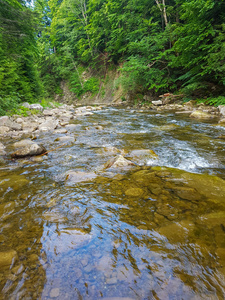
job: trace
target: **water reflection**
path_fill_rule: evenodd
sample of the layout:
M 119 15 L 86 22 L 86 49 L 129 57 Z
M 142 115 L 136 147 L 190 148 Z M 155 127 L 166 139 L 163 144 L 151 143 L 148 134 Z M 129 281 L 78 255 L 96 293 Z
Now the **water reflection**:
M 48 158 L 40 163 L 27 160 L 6 163 L 0 172 L 0 286 L 2 299 L 176 299 L 223 299 L 225 294 L 224 286 L 225 264 L 225 185 L 221 178 L 209 175 L 204 171 L 211 167 L 211 173 L 224 175 L 223 140 L 214 138 L 222 133 L 220 128 L 213 128 L 207 123 L 200 124 L 184 117 L 167 114 L 157 116 L 153 113 L 131 113 L 126 110 L 103 110 L 77 122 L 82 126 L 71 127 L 69 134 L 76 136 L 76 140 L 49 154 Z M 129 170 L 105 170 L 101 167 L 110 158 L 120 153 L 134 159 L 140 167 L 134 166 Z M 147 162 L 146 157 L 136 157 L 142 148 L 149 155 L 156 152 L 157 158 L 151 165 L 165 165 L 193 171 L 201 174 L 193 174 L 176 169 L 146 166 Z M 39 141 L 53 148 L 59 142 L 54 140 L 61 134 L 54 134 L 49 142 L 49 135 L 44 133 L 38 136 Z M 3 255 L 9 263 L 1 263 Z M 73 174 L 69 182 L 67 174 Z M 154 151 L 148 153 L 145 149 Z
M 41 295 L 45 283 L 46 275 L 45 271 L 46 263 L 46 254 L 42 247 L 41 240 L 43 232 L 43 222 L 37 217 L 41 215 L 39 207 L 33 207 L 32 211 L 29 207 L 32 203 L 32 193 L 34 192 L 29 185 L 29 180 L 19 172 L 5 172 L 1 173 L 0 220 L 0 233 L 1 231 L 0 243 L 0 299 L 38 299 Z

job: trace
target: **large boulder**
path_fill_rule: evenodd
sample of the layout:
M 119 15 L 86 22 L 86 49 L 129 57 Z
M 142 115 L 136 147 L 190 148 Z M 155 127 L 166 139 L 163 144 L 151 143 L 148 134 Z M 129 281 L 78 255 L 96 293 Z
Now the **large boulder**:
M 190 117 L 193 118 L 197 119 L 208 120 L 214 117 L 210 114 L 205 112 L 204 112 L 200 110 L 196 110 L 190 114 Z
M 32 143 L 25 146 L 26 147 L 21 147 L 10 155 L 12 156 L 10 157 L 15 158 L 22 158 L 28 156 L 33 156 L 40 155 L 46 152 L 47 151 L 44 146 L 36 144 L 37 143 Z

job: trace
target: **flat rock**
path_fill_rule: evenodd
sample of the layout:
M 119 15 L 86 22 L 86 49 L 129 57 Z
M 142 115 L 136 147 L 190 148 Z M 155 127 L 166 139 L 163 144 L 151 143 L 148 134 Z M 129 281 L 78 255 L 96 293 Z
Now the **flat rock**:
M 35 144 L 35 142 L 31 140 L 27 139 L 24 139 L 18 142 L 15 142 L 13 145 L 13 147 L 18 148 L 26 147 L 31 145 L 34 144 Z

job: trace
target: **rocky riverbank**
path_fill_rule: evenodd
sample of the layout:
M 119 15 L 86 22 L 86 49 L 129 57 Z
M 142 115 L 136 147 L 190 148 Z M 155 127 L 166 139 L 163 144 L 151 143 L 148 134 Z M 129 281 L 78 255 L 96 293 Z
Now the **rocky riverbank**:
M 10 154 L 14 158 L 19 158 L 27 156 L 34 156 L 42 154 L 48 151 L 41 145 L 36 144 L 34 141 L 39 134 L 45 132 L 49 132 L 65 134 L 58 139 L 62 142 L 67 142 L 73 139 L 68 133 L 68 129 L 76 126 L 73 121 L 80 117 L 92 115 L 94 111 L 103 109 L 101 106 L 87 106 L 77 107 L 73 105 L 67 105 L 65 104 L 59 107 L 48 108 L 44 108 L 39 104 L 32 104 L 24 103 L 24 107 L 29 108 L 29 116 L 25 117 L 17 115 L 0 117 L 0 136 L 3 140 L 5 138 L 20 139 L 23 141 L 22 144 L 15 143 L 14 147 L 16 151 Z M 184 114 L 192 118 L 205 121 L 209 120 L 213 120 L 217 123 L 222 126 L 225 124 L 225 105 L 221 105 L 218 107 L 213 107 L 202 103 L 198 104 L 192 100 L 183 104 L 177 97 L 170 94 L 161 95 L 161 100 L 151 101 L 151 105 L 144 105 L 132 107 L 126 107 L 132 111 L 137 110 L 140 112 L 152 111 L 172 111 L 176 114 Z M 4 142 L 0 144 L 0 156 L 6 155 Z M 32 109 L 39 112 L 32 115 Z M 26 143 L 22 140 L 30 138 Z M 99 127 L 95 129 L 103 129 Z

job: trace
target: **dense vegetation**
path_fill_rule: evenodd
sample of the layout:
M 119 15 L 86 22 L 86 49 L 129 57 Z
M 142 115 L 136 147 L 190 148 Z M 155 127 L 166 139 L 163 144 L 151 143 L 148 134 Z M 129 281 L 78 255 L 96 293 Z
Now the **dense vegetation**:
M 198 97 L 202 96 L 211 97 L 223 96 L 225 91 L 225 1 L 205 0 L 79 0 L 37 0 L 31 4 L 24 0 L 0 0 L 0 106 L 3 111 L 21 101 L 36 101 L 42 97 L 48 97 L 60 92 L 60 83 L 63 79 L 68 82 L 72 91 L 78 96 L 88 91 L 94 93 L 98 91 L 100 83 L 104 78 L 110 68 L 119 68 L 121 74 L 119 81 L 122 85 L 125 92 L 142 95 L 146 94 L 153 95 L 165 92 L 180 92 L 193 97 Z M 89 69 L 95 75 L 84 82 L 81 75 L 83 71 Z

